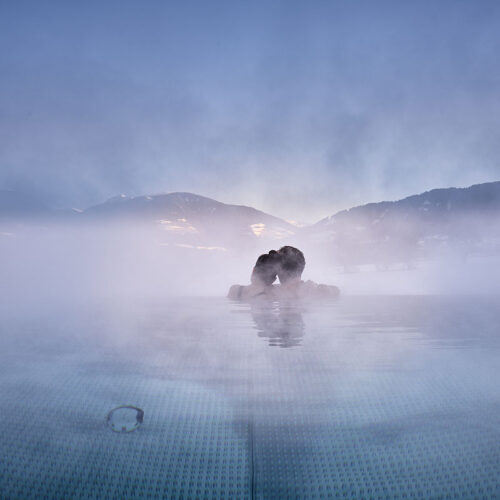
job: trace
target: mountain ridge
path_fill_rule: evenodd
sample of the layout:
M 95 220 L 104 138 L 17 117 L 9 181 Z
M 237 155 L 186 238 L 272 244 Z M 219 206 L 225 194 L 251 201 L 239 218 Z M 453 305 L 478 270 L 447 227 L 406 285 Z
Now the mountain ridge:
M 395 200 L 385 200 L 363 204 L 341 210 L 321 219 L 313 225 L 321 225 L 327 223 L 336 217 L 349 213 L 357 212 L 364 209 L 369 209 L 377 207 L 383 207 L 385 208 L 392 207 L 398 204 L 410 204 L 425 197 L 436 198 L 438 195 L 455 194 L 461 195 L 477 191 L 473 194 L 481 194 L 482 202 L 489 201 L 484 199 L 484 195 L 492 195 L 487 192 L 491 188 L 495 188 L 496 196 L 495 200 L 500 208 L 500 181 L 494 181 L 492 182 L 475 184 L 465 187 L 459 188 L 455 187 L 441 188 L 437 188 L 426 191 Z
M 394 201 L 387 201 L 362 205 L 338 212 L 331 216 L 323 219 L 308 229 L 307 237 L 316 241 L 316 245 L 322 245 L 333 259 L 347 267 L 370 263 L 377 263 L 383 266 L 399 262 L 407 263 L 440 255 L 449 255 L 453 253 L 463 258 L 476 254 L 500 254 L 500 181 L 487 183 L 477 184 L 464 188 L 442 188 L 429 191 Z
M 23 214 L 34 214 L 38 212 L 45 214 L 86 214 L 116 210 L 118 213 L 128 202 L 141 210 L 140 203 L 144 205 L 150 201 L 155 201 L 181 197 L 188 198 L 188 202 L 197 201 L 220 207 L 232 207 L 252 211 L 283 222 L 293 227 L 298 228 L 286 220 L 251 206 L 245 205 L 224 203 L 209 197 L 195 193 L 179 191 L 131 196 L 121 194 L 111 197 L 100 203 L 92 205 L 84 209 L 56 209 L 40 201 L 35 197 L 19 191 L 0 189 L 0 215 L 5 216 Z M 409 206 L 426 197 L 432 199 L 446 196 L 454 201 L 462 195 L 471 193 L 478 195 L 472 201 L 478 205 L 484 206 L 493 201 L 500 207 L 500 181 L 481 183 L 461 188 L 457 187 L 437 188 L 395 200 L 385 200 L 358 205 L 338 211 L 312 224 L 305 226 L 309 228 L 326 224 L 336 218 L 378 208 L 391 208 L 397 206 Z
M 289 244 L 308 250 L 319 248 L 334 261 L 346 266 L 357 265 L 370 262 L 388 263 L 412 261 L 456 249 L 465 256 L 475 252 L 500 254 L 500 180 L 461 188 L 438 188 L 397 200 L 371 203 L 340 211 L 309 226 L 300 228 L 280 218 L 249 206 L 228 204 L 197 194 L 186 192 L 163 193 L 130 197 L 122 194 L 81 211 L 55 210 L 30 200 L 26 195 L 17 195 L 12 191 L 0 191 L 0 210 L 0 221 L 14 220 L 36 224 L 43 220 L 63 221 L 76 226 L 95 223 L 104 224 L 106 231 L 127 233 L 132 237 L 141 228 L 154 231 L 156 241 L 160 244 L 198 248 L 205 247 L 241 249 L 257 245 L 262 247 Z

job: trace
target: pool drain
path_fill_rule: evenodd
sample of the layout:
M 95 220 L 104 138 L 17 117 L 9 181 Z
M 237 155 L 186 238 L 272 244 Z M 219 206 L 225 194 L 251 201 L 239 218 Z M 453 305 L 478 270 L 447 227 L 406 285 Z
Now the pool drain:
M 107 424 L 114 432 L 125 433 L 134 431 L 143 423 L 144 415 L 144 411 L 138 407 L 127 405 L 122 405 L 111 410 L 107 416 Z

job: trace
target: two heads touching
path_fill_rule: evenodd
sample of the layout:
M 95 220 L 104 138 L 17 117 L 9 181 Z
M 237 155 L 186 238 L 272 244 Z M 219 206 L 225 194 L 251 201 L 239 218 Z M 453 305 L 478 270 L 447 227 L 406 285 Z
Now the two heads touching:
M 293 282 L 300 281 L 302 273 L 305 267 L 305 258 L 303 253 L 297 248 L 290 246 L 284 246 L 277 251 L 272 249 L 268 253 L 259 256 L 252 272 L 251 279 L 251 284 L 268 286 L 273 284 L 278 277 L 282 285 Z
M 291 246 L 283 246 L 278 251 L 273 250 L 259 256 L 251 274 L 251 284 L 246 286 L 234 285 L 229 289 L 228 298 L 245 300 L 260 297 L 271 299 L 311 297 L 315 298 L 336 296 L 340 293 L 338 287 L 318 284 L 310 280 L 305 282 L 301 278 L 306 263 L 304 255 L 299 249 Z M 273 285 L 278 278 L 281 285 Z

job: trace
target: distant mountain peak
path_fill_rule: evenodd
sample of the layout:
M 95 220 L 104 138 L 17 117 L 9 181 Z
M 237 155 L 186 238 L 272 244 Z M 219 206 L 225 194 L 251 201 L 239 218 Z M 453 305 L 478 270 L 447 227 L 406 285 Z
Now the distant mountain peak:
M 96 221 L 111 221 L 118 223 L 126 220 L 149 224 L 156 224 L 163 234 L 196 238 L 196 244 L 216 245 L 221 241 L 227 246 L 239 239 L 258 238 L 282 239 L 294 234 L 298 229 L 284 220 L 251 207 L 227 204 L 191 192 L 171 192 L 130 197 L 121 195 L 89 208 L 82 213 L 83 220 Z
M 461 188 L 454 187 L 446 188 L 438 188 L 434 189 L 393 201 L 386 201 L 374 202 L 362 205 L 355 206 L 349 209 L 342 210 L 317 222 L 317 225 L 331 224 L 337 219 L 341 217 L 345 217 L 371 212 L 380 212 L 397 209 L 404 207 L 411 210 L 429 211 L 431 207 L 449 211 L 453 207 L 462 207 L 465 209 L 473 206 L 476 208 L 481 207 L 488 209 L 496 206 L 500 207 L 500 181 L 483 183 Z
M 123 194 L 116 195 L 106 200 L 103 204 L 110 204 L 119 203 L 131 199 L 130 197 L 125 194 L 121 193 Z
M 307 235 L 329 248 L 333 259 L 346 266 L 353 264 L 376 263 L 383 266 L 390 262 L 409 261 L 446 253 L 453 249 L 461 255 L 500 252 L 500 182 L 491 182 L 463 188 L 441 188 L 410 196 L 397 201 L 386 201 L 368 204 L 341 211 L 315 224 Z

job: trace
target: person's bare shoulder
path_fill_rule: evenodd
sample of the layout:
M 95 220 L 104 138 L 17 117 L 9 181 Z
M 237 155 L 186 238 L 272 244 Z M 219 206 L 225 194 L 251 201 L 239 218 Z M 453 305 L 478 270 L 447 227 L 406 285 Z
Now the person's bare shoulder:
M 339 295 L 340 293 L 340 289 L 334 285 L 318 284 L 317 289 L 318 293 L 322 296 L 329 297 L 335 297 Z
M 303 282 L 301 288 L 300 287 L 301 296 L 308 298 L 326 298 L 335 297 L 339 295 L 340 291 L 338 287 L 331 285 L 322 284 L 318 284 L 311 280 L 306 280 L 308 281 Z
M 267 287 L 259 285 L 253 284 L 244 286 L 240 285 L 232 285 L 229 290 L 227 297 L 234 300 L 250 300 L 254 298 L 266 295 L 271 287 Z
M 242 290 L 244 287 L 240 285 L 236 284 L 231 286 L 228 292 L 227 297 L 234 300 L 241 298 Z

